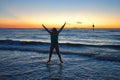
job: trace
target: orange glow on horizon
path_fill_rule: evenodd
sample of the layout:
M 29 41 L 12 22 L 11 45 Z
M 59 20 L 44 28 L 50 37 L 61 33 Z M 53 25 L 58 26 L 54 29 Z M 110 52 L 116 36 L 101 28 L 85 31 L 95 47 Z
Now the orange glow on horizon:
M 0 23 L 0 28 L 43 28 L 42 25 L 42 23 L 38 24 L 33 23 L 35 24 L 31 23 Z M 92 28 L 92 24 L 83 24 L 79 25 L 75 24 L 66 24 L 65 28 Z M 120 28 L 120 25 L 99 25 L 95 24 L 95 28 Z M 63 24 L 56 25 L 54 24 L 44 24 L 47 28 L 51 28 L 55 27 L 56 28 L 60 28 Z
M 24 19 L 20 20 L 16 20 L 8 19 L 4 20 L 0 19 L 0 28 L 43 28 L 42 25 L 43 24 L 48 28 L 54 28 L 52 27 L 59 28 L 64 24 L 65 20 L 67 24 L 66 24 L 65 28 L 92 28 L 92 23 L 93 25 L 92 20 L 90 23 L 90 20 L 84 19 L 80 19 L 81 23 L 81 24 L 76 22 L 79 20 L 77 19 L 75 20 L 74 18 L 72 21 L 63 19 L 62 21 L 62 19 L 56 20 L 57 19 L 48 20 L 50 19 L 41 21 L 39 20 L 30 19 L 22 20 Z M 105 20 L 103 23 L 102 20 L 98 21 L 95 20 L 93 21 L 95 25 L 95 28 L 120 28 L 120 25 L 119 20 L 111 19 L 113 20 L 107 21 L 107 19 L 105 23 Z M 117 23 L 119 24 L 116 24 Z
M 66 24 L 65 28 L 92 28 L 93 23 L 95 26 L 95 28 L 120 28 L 120 14 L 119 7 L 120 7 L 119 3 L 120 1 L 118 0 L 113 0 L 109 1 L 109 3 L 106 1 L 98 0 L 94 1 L 86 0 L 69 0 L 69 2 L 65 0 L 51 0 L 53 1 L 47 0 L 29 0 L 25 1 L 21 0 L 10 1 L 2 0 L 0 3 L 3 5 L 0 5 L 0 28 L 42 28 L 42 26 L 40 25 L 44 24 L 47 28 L 51 28 L 56 27 L 54 28 L 59 28 L 64 24 L 65 20 L 67 24 Z
M 20 23 L 6 24 L 1 24 L 0 22 L 0 28 L 43 28 L 41 25 L 43 24 L 32 24 L 24 23 Z M 92 25 L 72 25 L 66 24 L 65 28 L 92 28 Z M 95 25 L 95 28 L 120 28 L 120 25 Z M 59 28 L 63 25 L 51 25 L 47 24 L 46 26 L 46 24 L 44 25 L 48 28 L 51 28 L 56 27 L 54 28 Z

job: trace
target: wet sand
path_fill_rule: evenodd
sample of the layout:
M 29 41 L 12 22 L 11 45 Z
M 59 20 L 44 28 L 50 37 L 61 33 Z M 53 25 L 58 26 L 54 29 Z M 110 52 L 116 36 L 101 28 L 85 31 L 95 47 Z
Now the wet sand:
M 48 59 L 48 53 L 41 53 L 25 51 L 14 51 L 0 50 L 0 79 L 3 80 L 120 80 L 120 76 L 119 78 L 120 72 L 120 62 L 115 62 L 99 60 L 95 59 L 91 57 L 88 57 L 75 54 L 62 54 L 62 59 L 63 57 L 64 64 L 59 64 L 59 60 L 57 55 L 54 53 L 53 52 L 52 60 L 52 64 L 48 64 L 46 63 Z

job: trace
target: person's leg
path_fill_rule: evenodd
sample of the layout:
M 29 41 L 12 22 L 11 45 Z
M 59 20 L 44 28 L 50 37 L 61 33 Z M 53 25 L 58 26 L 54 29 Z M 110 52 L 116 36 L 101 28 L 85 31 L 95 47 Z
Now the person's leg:
M 59 52 L 59 46 L 56 46 L 55 49 L 57 53 L 61 63 L 63 63 L 62 58 L 61 60 L 61 56 Z
M 51 46 L 50 49 L 49 58 L 48 62 L 50 62 L 51 58 L 54 48 L 54 47 Z

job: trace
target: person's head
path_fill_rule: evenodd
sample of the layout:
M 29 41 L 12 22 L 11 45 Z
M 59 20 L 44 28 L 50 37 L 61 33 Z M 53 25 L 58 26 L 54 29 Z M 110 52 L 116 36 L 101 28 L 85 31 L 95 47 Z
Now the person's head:
M 53 33 L 57 33 L 57 29 L 55 28 L 53 28 L 52 31 Z

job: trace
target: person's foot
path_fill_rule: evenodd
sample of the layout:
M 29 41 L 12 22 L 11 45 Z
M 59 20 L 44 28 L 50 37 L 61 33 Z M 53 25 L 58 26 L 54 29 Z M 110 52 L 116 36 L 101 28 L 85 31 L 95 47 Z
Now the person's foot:
M 51 61 L 49 60 L 46 62 L 49 63 Z
M 63 61 L 59 61 L 62 63 L 63 63 Z

